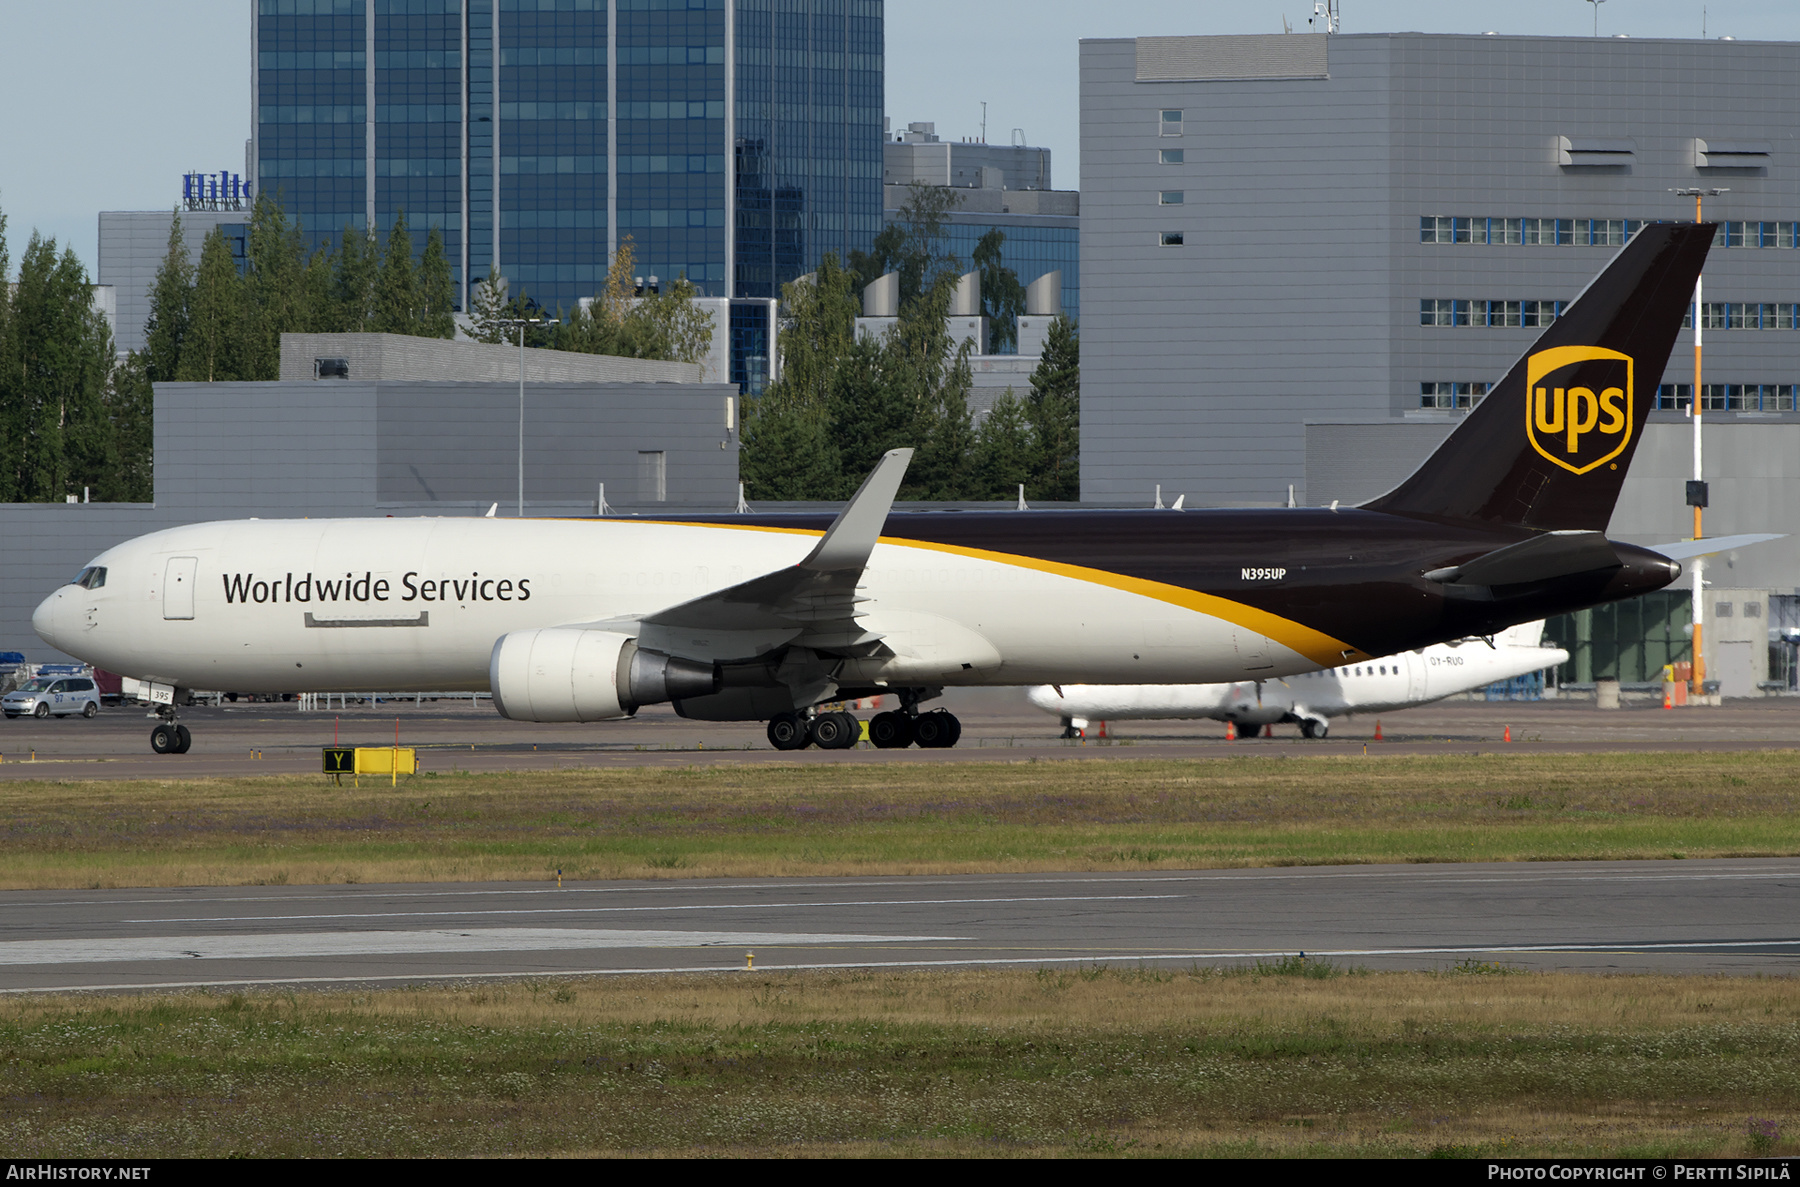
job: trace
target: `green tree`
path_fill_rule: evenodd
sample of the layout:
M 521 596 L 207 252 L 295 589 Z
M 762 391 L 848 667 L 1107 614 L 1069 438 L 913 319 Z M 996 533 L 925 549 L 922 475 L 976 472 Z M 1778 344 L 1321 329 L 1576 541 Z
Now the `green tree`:
M 1036 497 L 1048 500 L 1073 501 L 1080 499 L 1080 388 L 1079 339 L 1076 326 L 1065 316 L 1058 316 L 1050 326 L 1040 361 L 1031 376 L 1031 391 L 1026 410 L 1037 440 L 1036 480 L 1032 490 Z
M 944 269 L 960 269 L 960 262 L 948 248 L 948 215 L 961 204 L 961 194 L 952 188 L 913 181 L 897 213 L 898 217 L 878 234 L 869 253 L 851 252 L 849 265 L 856 278 L 855 290 L 859 297 L 862 288 L 880 276 L 896 270 L 900 275 L 900 297 L 902 304 L 916 299 L 932 286 L 935 276 Z
M 860 311 L 860 299 L 855 276 L 840 266 L 836 253 L 827 253 L 810 281 L 803 279 L 783 285 L 783 317 L 778 336 L 781 365 L 778 379 L 763 395 L 824 414 L 832 401 L 839 367 L 849 354 L 855 340 L 855 319 Z
M 10 251 L 6 236 L 6 216 L 0 210 L 0 503 L 18 501 L 17 481 L 21 460 L 22 426 L 19 422 L 21 407 L 17 356 L 12 328 L 13 294 L 7 279 L 10 275 Z
M 982 236 L 972 254 L 972 261 L 979 271 L 983 311 L 990 320 L 990 353 L 1012 353 L 1017 344 L 1017 317 L 1025 311 L 1025 288 L 1020 282 L 1015 271 L 1002 263 L 1002 249 L 1005 239 L 1004 231 L 995 227 Z
M 177 211 L 172 219 L 167 251 L 157 272 L 150 294 L 150 311 L 146 324 L 145 371 L 150 381 L 161 382 L 175 379 L 189 323 L 189 309 L 194 279 L 194 269 L 190 262 L 184 241 L 180 215 Z
M 380 260 L 380 247 L 372 235 L 347 226 L 343 230 L 333 264 L 332 289 L 334 311 L 330 321 L 332 329 L 341 332 L 366 332 L 372 329 L 375 317 L 375 300 Z
M 966 497 L 970 478 L 966 466 L 973 443 L 973 429 L 967 401 L 972 386 L 971 343 L 954 343 L 949 332 L 948 311 L 958 282 L 955 260 L 942 258 L 919 296 L 902 304 L 898 322 L 885 343 L 892 380 L 911 395 L 914 405 L 914 458 L 901 494 L 912 499 L 951 500 Z
M 478 281 L 471 290 L 471 335 L 475 340 L 491 344 L 501 343 L 509 331 L 502 321 L 508 316 L 505 278 L 489 276 Z
M 714 332 L 712 312 L 693 303 L 698 292 L 683 274 L 658 293 L 648 293 L 636 299 L 625 317 L 618 336 L 618 353 L 631 357 L 698 362 L 707 355 Z
M 841 464 L 829 421 L 819 413 L 780 400 L 770 401 L 766 395 L 746 402 L 741 430 L 740 475 L 750 499 L 813 500 L 839 497 Z
M 149 376 L 146 352 L 135 351 L 113 366 L 105 392 L 107 415 L 113 430 L 116 458 L 113 466 L 95 485 L 96 497 L 103 501 L 122 502 L 148 502 L 154 500 L 153 445 L 153 387 Z
M 377 281 L 373 316 L 368 328 L 376 332 L 409 335 L 419 334 L 421 302 L 413 258 L 413 245 L 404 210 L 398 212 L 388 235 Z
M 425 249 L 419 265 L 418 278 L 419 306 L 417 332 L 424 336 L 448 339 L 454 336 L 453 308 L 455 301 L 454 284 L 441 229 L 434 225 L 429 231 Z
M 918 393 L 890 336 L 865 338 L 852 343 L 833 370 L 830 401 L 820 419 L 829 425 L 831 439 L 837 443 L 841 471 L 836 480 L 811 498 L 849 497 L 887 450 L 919 446 L 920 412 Z
M 189 306 L 189 326 L 182 344 L 176 379 L 191 382 L 213 382 L 244 378 L 247 325 L 245 287 L 222 231 L 215 227 L 204 240 Z
M 976 431 L 971 461 L 972 484 L 971 497 L 991 499 L 1014 498 L 1023 484 L 1030 495 L 1036 496 L 1038 445 L 1025 403 L 1009 388 L 995 403 Z
M 34 233 L 20 263 L 19 278 L 8 315 L 5 369 L 6 422 L 9 433 L 15 435 L 10 498 L 25 501 L 57 501 L 85 486 L 98 486 L 117 456 L 103 398 L 112 356 L 112 342 L 103 317 L 94 307 L 89 278 L 71 249 L 58 254 L 55 243 Z
M 889 223 L 875 236 L 869 252 L 853 250 L 848 255 L 848 265 L 854 280 L 854 291 L 859 295 L 864 288 L 882 276 L 900 269 L 903 263 L 906 241 L 906 229 L 898 223 Z
M 257 196 L 248 229 L 247 266 L 243 280 L 245 355 L 241 362 L 243 378 L 263 381 L 279 379 L 281 334 L 313 330 L 316 318 L 307 281 L 307 254 L 301 229 L 286 217 L 277 198 L 265 192 Z

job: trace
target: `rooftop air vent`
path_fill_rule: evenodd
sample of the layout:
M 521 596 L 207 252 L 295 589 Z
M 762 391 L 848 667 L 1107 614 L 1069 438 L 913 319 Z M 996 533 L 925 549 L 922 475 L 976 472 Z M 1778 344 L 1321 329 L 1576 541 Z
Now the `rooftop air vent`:
M 1695 167 L 1701 169 L 1766 169 L 1770 162 L 1772 147 L 1769 142 L 1727 141 L 1696 139 L 1694 143 Z
M 1559 136 L 1558 141 L 1558 163 L 1563 167 L 1586 168 L 1624 168 L 1634 164 L 1636 143 L 1627 139 L 1603 139 L 1591 137 Z

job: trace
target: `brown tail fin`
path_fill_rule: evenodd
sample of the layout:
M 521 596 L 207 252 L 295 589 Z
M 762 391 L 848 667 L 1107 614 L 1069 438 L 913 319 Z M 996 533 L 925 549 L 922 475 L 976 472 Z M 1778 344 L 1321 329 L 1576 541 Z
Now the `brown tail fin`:
M 1364 505 L 1371 510 L 1420 517 L 1539 528 L 1605 531 L 1712 240 L 1715 224 L 1661 223 L 1645 225 L 1418 470 L 1392 491 Z

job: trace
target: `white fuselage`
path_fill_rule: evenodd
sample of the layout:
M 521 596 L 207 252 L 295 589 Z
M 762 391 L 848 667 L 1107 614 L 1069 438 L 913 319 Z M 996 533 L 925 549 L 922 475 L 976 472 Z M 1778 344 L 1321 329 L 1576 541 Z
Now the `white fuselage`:
M 512 631 L 560 625 L 626 622 L 798 563 L 818 541 L 818 531 L 621 520 L 391 519 L 226 521 L 163 530 L 122 544 L 93 559 L 107 574 L 98 589 L 66 584 L 48 597 L 33 617 L 34 628 L 53 646 L 109 671 L 180 688 L 260 692 L 486 689 L 496 640 Z M 1271 678 L 1317 668 L 1341 655 L 1313 642 L 1287 646 L 1233 620 L 1233 605 L 1214 599 L 1199 610 L 1173 593 L 1118 587 L 1079 572 L 1013 563 L 995 553 L 882 538 L 857 588 L 859 625 L 881 637 L 881 654 L 843 660 L 839 682 L 929 685 L 1027 684 L 1044 680 L 1114 683 Z M 642 628 L 641 643 L 695 659 L 731 661 L 766 655 L 800 638 L 801 631 Z
M 1093 721 L 1207 718 L 1254 726 L 1291 721 L 1321 721 L 1360 712 L 1385 712 L 1416 706 L 1568 662 L 1568 653 L 1558 648 L 1509 644 L 1502 639 L 1492 646 L 1482 640 L 1465 640 L 1279 679 L 1182 685 L 1039 685 L 1028 691 L 1033 706 L 1081 725 Z

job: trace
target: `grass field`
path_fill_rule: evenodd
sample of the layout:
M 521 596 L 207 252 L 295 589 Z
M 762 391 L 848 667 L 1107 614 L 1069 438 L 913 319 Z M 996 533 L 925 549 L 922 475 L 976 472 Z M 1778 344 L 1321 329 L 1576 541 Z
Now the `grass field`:
M 1800 1110 L 1800 984 L 1792 980 L 1514 974 L 1487 964 L 1429 973 L 1357 973 L 1313 964 L 1224 971 L 992 971 L 633 978 L 352 993 L 0 1000 L 0 1049 L 8 1086 L 0 1101 L 0 1146 L 12 1157 L 278 1156 L 656 1153 L 1050 1155 L 1547 1155 L 1728 1156 L 1795 1153 Z
M 389 786 L 335 787 L 321 777 L 119 782 L 23 781 L 0 784 L 0 888 L 518 879 L 655 877 L 1138 869 L 1334 863 L 1791 855 L 1800 852 L 1800 764 L 1792 751 L 1750 753 L 1415 757 L 1230 758 L 1189 761 L 1032 761 L 1006 764 L 778 766 L 427 775 Z

